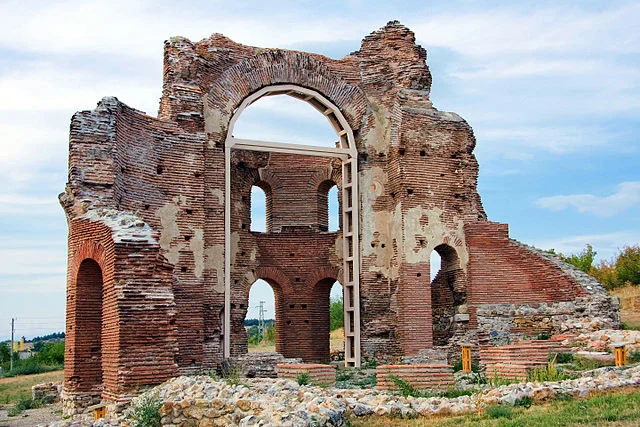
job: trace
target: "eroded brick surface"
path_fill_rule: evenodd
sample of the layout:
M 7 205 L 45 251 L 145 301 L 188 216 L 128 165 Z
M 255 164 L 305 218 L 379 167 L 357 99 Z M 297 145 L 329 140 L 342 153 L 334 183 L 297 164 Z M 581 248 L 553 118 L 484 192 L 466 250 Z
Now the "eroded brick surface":
M 260 277 L 270 283 L 275 292 L 277 351 L 287 357 L 300 357 L 306 362 L 327 362 L 329 354 L 329 292 L 333 281 L 342 279 L 343 231 L 327 232 L 326 193 L 332 185 L 342 186 L 342 167 L 340 159 L 236 150 L 231 155 L 231 256 L 230 331 L 224 331 L 225 163 L 224 147 L 233 114 L 245 99 L 265 87 L 286 84 L 313 90 L 337 107 L 353 133 L 358 160 L 360 267 L 361 356 L 390 362 L 435 347 L 454 355 L 460 342 L 496 344 L 509 337 L 586 329 L 619 325 L 617 306 L 600 285 L 550 256 L 508 239 L 508 225 L 488 222 L 477 191 L 478 164 L 473 153 L 476 141 L 470 126 L 456 114 L 436 110 L 429 99 L 431 80 L 424 49 L 417 45 L 412 31 L 394 21 L 363 39 L 361 49 L 339 60 L 302 52 L 242 46 L 218 34 L 196 43 L 180 37 L 166 42 L 163 87 L 158 118 L 150 117 L 111 98 L 104 98 L 95 110 L 76 113 L 71 122 L 69 181 L 60 199 L 70 221 L 65 392 L 66 410 L 102 399 L 119 400 L 147 385 L 159 383 L 175 375 L 213 369 L 223 360 L 224 334 L 229 333 L 232 357 L 247 351 L 245 320 L 250 286 Z M 250 231 L 250 192 L 255 184 L 267 193 L 267 233 Z M 443 268 L 431 284 L 430 255 L 435 249 L 443 258 Z

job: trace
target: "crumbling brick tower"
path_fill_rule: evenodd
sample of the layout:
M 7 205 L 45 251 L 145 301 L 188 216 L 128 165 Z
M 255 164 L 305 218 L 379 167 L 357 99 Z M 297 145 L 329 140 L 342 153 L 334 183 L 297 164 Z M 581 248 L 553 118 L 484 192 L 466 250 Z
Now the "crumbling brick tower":
M 478 165 L 472 152 L 476 141 L 468 124 L 456 114 L 437 111 L 428 98 L 431 80 L 424 49 L 416 44 L 413 32 L 394 21 L 363 39 L 361 49 L 339 60 L 302 52 L 242 46 L 218 34 L 197 43 L 179 37 L 166 42 L 163 89 L 158 118 L 150 117 L 111 98 L 104 98 L 95 110 L 76 113 L 71 122 L 69 182 L 60 199 L 69 220 L 69 242 L 65 392 L 67 413 L 101 399 L 116 400 L 177 374 L 215 368 L 223 359 L 247 352 L 244 324 L 250 285 L 261 277 L 273 287 L 276 300 L 277 352 L 311 361 L 328 360 L 329 289 L 336 279 L 345 287 L 346 364 L 357 365 L 365 358 L 392 359 L 438 346 L 455 354 L 459 342 L 500 343 L 512 337 L 619 324 L 616 304 L 597 282 L 553 257 L 509 239 L 507 225 L 487 221 L 476 187 Z M 250 103 L 269 95 L 289 95 L 308 102 L 327 118 L 337 133 L 335 149 L 234 139 L 233 124 Z M 250 226 L 250 187 L 259 185 L 267 195 L 267 232 L 253 232 Z M 341 192 L 341 230 L 327 232 L 327 191 L 335 184 Z M 442 256 L 442 268 L 434 280 L 430 281 L 430 254 L 434 249 Z

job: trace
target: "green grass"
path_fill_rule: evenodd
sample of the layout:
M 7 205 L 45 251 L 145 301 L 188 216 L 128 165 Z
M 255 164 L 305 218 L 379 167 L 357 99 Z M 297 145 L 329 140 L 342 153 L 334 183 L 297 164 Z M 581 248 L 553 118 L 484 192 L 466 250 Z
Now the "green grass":
M 635 426 L 640 425 L 640 391 L 635 390 L 601 395 L 582 400 L 564 399 L 545 405 L 534 405 L 529 408 L 525 405 L 513 407 L 502 405 L 494 405 L 487 408 L 484 413 L 463 416 L 422 418 L 413 420 L 406 420 L 388 417 L 378 417 L 352 418 L 350 421 L 352 426 L 395 426 L 418 427 L 435 425 L 456 427 L 463 426 L 502 426 L 506 427 L 527 426 L 570 426 L 581 425 L 598 426 L 602 425 L 621 426 Z
M 8 378 L 0 378 L 0 404 L 16 403 L 21 400 L 31 398 L 31 387 L 34 385 L 45 382 L 55 382 L 62 381 L 63 375 L 63 371 L 56 371 L 40 374 L 30 375 Z

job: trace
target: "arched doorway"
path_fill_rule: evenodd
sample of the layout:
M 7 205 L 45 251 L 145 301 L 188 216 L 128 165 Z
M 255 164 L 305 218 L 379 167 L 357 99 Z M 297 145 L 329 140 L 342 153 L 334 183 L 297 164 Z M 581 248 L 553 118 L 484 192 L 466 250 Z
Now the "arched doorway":
M 439 269 L 434 273 L 435 267 L 431 272 L 431 298 L 433 333 L 433 345 L 438 346 L 447 345 L 456 330 L 456 315 L 466 309 L 466 282 L 464 272 L 461 268 L 458 254 L 454 248 L 445 243 L 435 247 L 430 258 L 436 268 L 439 263 Z
M 250 288 L 247 307 L 247 312 L 244 325 L 247 332 L 248 352 L 275 352 L 277 343 L 276 328 L 277 316 L 275 292 L 271 285 L 262 279 L 257 279 Z
M 67 351 L 72 351 L 71 359 L 66 362 L 74 364 L 74 376 L 70 381 L 76 391 L 84 391 L 95 392 L 98 399 L 102 390 L 103 378 L 102 345 L 103 284 L 103 274 L 99 264 L 91 258 L 86 258 L 80 264 L 76 277 L 75 303 L 76 307 L 75 314 L 74 348 Z
M 346 120 L 338 108 L 321 94 L 308 88 L 285 84 L 265 87 L 246 97 L 233 114 L 229 123 L 225 145 L 225 287 L 225 330 L 230 330 L 231 318 L 231 260 L 232 256 L 231 215 L 231 158 L 232 150 L 245 150 L 257 152 L 294 154 L 335 158 L 340 159 L 341 175 L 341 187 L 342 258 L 344 276 L 342 282 L 345 288 L 344 314 L 347 325 L 345 332 L 345 364 L 359 367 L 360 361 L 359 256 L 358 218 L 359 214 L 357 171 L 357 154 L 353 133 Z M 286 95 L 307 102 L 328 120 L 336 134 L 338 140 L 334 147 L 325 147 L 236 138 L 234 134 L 235 123 L 246 108 L 260 98 L 275 95 Z M 231 353 L 231 334 L 225 334 L 224 354 L 227 358 Z

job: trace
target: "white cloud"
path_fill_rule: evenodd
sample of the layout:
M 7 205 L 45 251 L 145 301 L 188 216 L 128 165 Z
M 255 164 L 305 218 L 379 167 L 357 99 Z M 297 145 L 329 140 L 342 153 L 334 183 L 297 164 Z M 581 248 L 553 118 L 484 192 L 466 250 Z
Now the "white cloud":
M 610 217 L 622 212 L 636 205 L 640 205 L 640 181 L 632 181 L 618 184 L 618 191 L 608 196 L 602 197 L 589 194 L 561 195 L 540 198 L 534 203 L 543 208 L 558 211 L 573 207 L 579 212 L 589 212 L 598 216 L 605 217 Z

